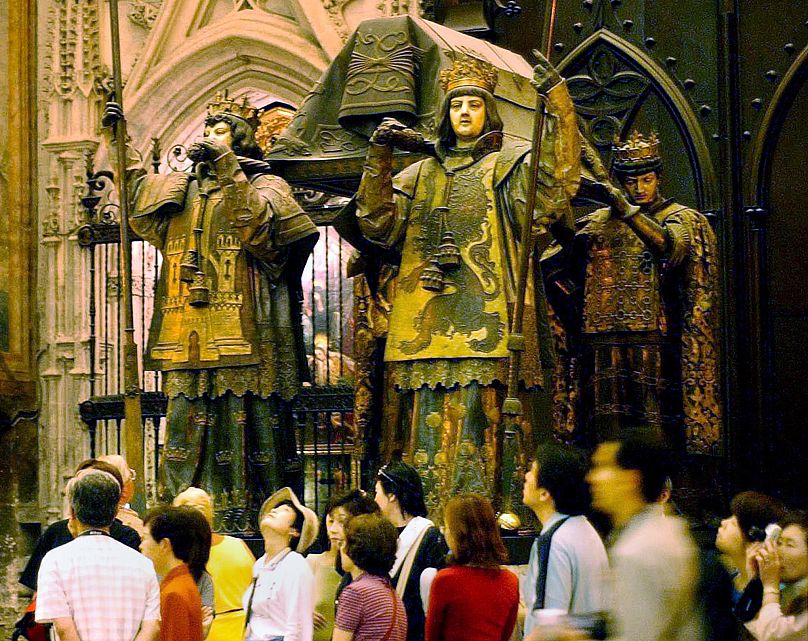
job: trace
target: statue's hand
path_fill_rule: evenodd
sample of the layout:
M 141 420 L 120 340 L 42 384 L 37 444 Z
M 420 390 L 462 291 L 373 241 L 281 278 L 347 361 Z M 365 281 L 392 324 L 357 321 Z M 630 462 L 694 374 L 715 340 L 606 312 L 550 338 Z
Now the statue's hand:
M 227 155 L 231 150 L 225 145 L 211 138 L 202 138 L 190 146 L 188 152 L 188 157 L 194 162 L 215 161 Z
M 370 139 L 371 144 L 394 146 L 396 132 L 400 132 L 408 129 L 404 124 L 394 118 L 386 117 L 381 122 L 374 131 Z
M 123 119 L 124 115 L 123 109 L 119 103 L 112 101 L 108 101 L 105 106 L 101 121 L 101 125 L 106 128 L 115 126 L 119 121 Z
M 605 183 L 608 201 L 612 208 L 612 212 L 620 219 L 627 219 L 639 212 L 639 207 L 630 202 L 623 190 L 611 183 Z
M 552 65 L 538 50 L 534 50 L 533 54 L 538 59 L 538 63 L 533 67 L 533 76 L 531 83 L 539 94 L 545 95 L 563 79 Z

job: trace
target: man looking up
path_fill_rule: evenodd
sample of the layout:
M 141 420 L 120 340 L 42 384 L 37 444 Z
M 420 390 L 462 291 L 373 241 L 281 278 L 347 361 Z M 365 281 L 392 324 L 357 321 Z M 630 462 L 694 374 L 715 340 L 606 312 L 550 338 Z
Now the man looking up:
M 594 453 L 587 479 L 592 491 L 593 506 L 609 516 L 615 529 L 614 540 L 609 552 L 611 564 L 611 610 L 615 626 L 612 637 L 629 641 L 696 641 L 703 638 L 699 611 L 696 607 L 694 589 L 698 579 L 698 562 L 697 551 L 684 521 L 676 517 L 666 516 L 663 507 L 656 502 L 664 487 L 666 477 L 670 476 L 669 451 L 661 442 L 648 436 L 630 436 L 620 441 L 612 440 L 600 444 Z
M 264 543 L 265 554 L 258 559 L 253 568 L 253 585 L 245 594 L 243 600 L 246 617 L 245 641 L 311 641 L 313 634 L 313 573 L 302 554 L 309 548 L 316 538 L 319 526 L 316 514 L 301 503 L 292 490 L 286 487 L 277 491 L 265 501 L 260 510 L 259 521 Z
M 525 476 L 522 502 L 536 514 L 542 526 L 541 533 L 534 543 L 530 553 L 528 569 L 522 580 L 522 590 L 526 611 L 524 631 L 527 636 L 536 624 L 536 611 L 543 609 L 560 609 L 572 614 L 581 614 L 599 611 L 605 607 L 603 586 L 608 570 L 608 559 L 601 539 L 583 513 L 589 508 L 589 497 L 585 482 L 586 466 L 582 455 L 576 448 L 548 442 L 538 448 L 535 459 Z
M 61 641 L 155 641 L 159 634 L 160 608 L 159 586 L 151 562 L 143 556 L 110 536 L 110 528 L 116 513 L 121 490 L 118 482 L 110 473 L 93 470 L 85 473 L 72 480 L 68 487 L 71 529 L 76 535 L 73 540 L 47 553 L 39 568 L 36 619 L 39 623 L 52 622 Z

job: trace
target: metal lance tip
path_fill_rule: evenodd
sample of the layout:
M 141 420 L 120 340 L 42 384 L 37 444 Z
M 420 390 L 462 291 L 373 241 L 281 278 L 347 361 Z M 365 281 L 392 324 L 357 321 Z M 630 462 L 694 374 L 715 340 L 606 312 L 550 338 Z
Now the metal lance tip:
M 443 273 L 437 265 L 437 261 L 433 259 L 428 267 L 423 270 L 420 277 L 421 286 L 428 291 L 441 292 L 444 287 L 444 280 Z
M 442 270 L 449 270 L 456 269 L 460 264 L 461 259 L 459 247 L 456 244 L 453 232 L 447 230 L 444 232 L 438 252 L 437 263 Z
M 205 274 L 200 271 L 196 271 L 193 282 L 189 287 L 189 304 L 194 307 L 203 307 L 209 304 L 210 293 L 206 281 Z

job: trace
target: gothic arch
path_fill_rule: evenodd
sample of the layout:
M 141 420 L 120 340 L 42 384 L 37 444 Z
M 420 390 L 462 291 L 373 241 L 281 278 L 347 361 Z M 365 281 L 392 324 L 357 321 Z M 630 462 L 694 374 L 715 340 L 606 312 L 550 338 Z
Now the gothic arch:
M 201 130 L 206 104 L 217 91 L 227 89 L 234 95 L 250 94 L 298 105 L 328 65 L 328 56 L 290 21 L 281 17 L 256 11 L 235 13 L 191 35 L 174 52 L 155 51 L 166 38 L 158 33 L 152 33 L 143 55 L 132 71 L 125 90 L 125 105 L 135 147 L 144 151 L 149 147 L 151 138 L 159 138 L 164 148 L 175 143 L 183 143 Z
M 781 130 L 788 116 L 793 103 L 803 84 L 808 81 L 808 46 L 799 54 L 783 77 L 776 90 L 761 123 L 750 158 L 751 173 L 747 192 L 755 198 L 759 206 L 767 208 L 770 198 L 769 190 L 771 183 L 771 162 L 774 150 L 779 140 Z
M 715 208 L 718 202 L 718 188 L 714 167 L 701 124 L 691 104 L 674 79 L 646 52 L 603 27 L 591 35 L 566 56 L 559 65 L 559 71 L 568 79 L 576 106 L 582 119 L 595 121 L 587 124 L 604 127 L 600 134 L 600 149 L 605 150 L 608 145 L 609 121 L 618 134 L 625 135 L 633 123 L 646 98 L 652 94 L 661 102 L 675 127 L 679 137 L 684 143 L 696 201 L 695 205 L 702 210 Z M 607 102 L 599 107 L 603 112 L 599 117 L 596 113 L 598 107 L 581 105 L 589 99 L 595 99 L 597 90 L 602 90 Z M 589 63 L 606 65 L 602 76 L 598 77 L 598 69 L 590 69 L 590 75 L 576 75 L 575 70 Z M 609 55 L 625 68 L 621 71 L 608 60 Z M 593 84 L 589 90 L 584 86 L 587 81 Z M 580 81 L 581 85 L 577 93 L 575 83 Z

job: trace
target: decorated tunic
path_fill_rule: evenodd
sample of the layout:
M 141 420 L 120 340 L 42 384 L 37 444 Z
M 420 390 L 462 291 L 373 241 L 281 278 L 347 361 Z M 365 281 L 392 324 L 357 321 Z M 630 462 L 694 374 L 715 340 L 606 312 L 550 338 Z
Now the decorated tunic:
M 652 251 L 626 223 L 612 216 L 609 209 L 599 209 L 585 218 L 570 247 L 554 255 L 552 249 L 545 254 L 545 263 L 565 266 L 563 273 L 571 279 L 572 291 L 583 292 L 579 317 L 574 313 L 577 304 L 558 296 L 557 287 L 551 299 L 565 327 L 556 327 L 563 334 L 562 347 L 574 360 L 574 373 L 570 368 L 571 361 L 562 358 L 556 373 L 555 405 L 558 429 L 568 433 L 591 424 L 597 429 L 598 421 L 616 421 L 618 425 L 641 424 L 679 431 L 668 435 L 675 442 L 685 439 L 690 450 L 710 454 L 719 445 L 721 415 L 718 374 L 718 251 L 715 235 L 706 218 L 697 211 L 672 201 L 662 201 L 646 213 L 664 228 L 669 248 L 663 257 Z
M 129 222 L 136 233 L 161 251 L 163 261 L 145 359 L 146 368 L 169 372 L 165 389 L 170 397 L 182 393 L 192 398 L 209 392 L 213 397 L 229 390 L 240 396 L 250 391 L 264 397 L 276 392 L 289 399 L 296 392 L 305 367 L 295 291 L 299 288 L 299 274 L 318 235 L 315 226 L 295 201 L 287 184 L 276 176 L 260 174 L 244 177 L 223 190 L 212 177 L 200 181 L 185 173 L 145 176 L 137 184 L 135 206 Z M 180 280 L 182 258 L 188 247 L 195 216 L 201 216 L 200 267 L 210 292 L 209 305 L 192 306 L 188 284 Z

